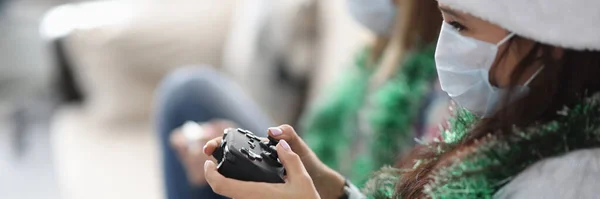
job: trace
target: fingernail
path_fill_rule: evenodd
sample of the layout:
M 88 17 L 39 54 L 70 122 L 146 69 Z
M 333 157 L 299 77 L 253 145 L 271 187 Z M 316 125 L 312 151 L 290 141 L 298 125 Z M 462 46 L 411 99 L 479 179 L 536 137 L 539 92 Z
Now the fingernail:
M 206 151 L 207 149 L 207 144 L 205 144 L 202 151 L 204 151 L 202 152 L 206 154 L 208 152 Z M 207 154 L 207 155 L 208 155 L 209 154 Z
M 284 149 L 288 151 L 292 150 L 291 149 L 291 148 L 288 143 L 284 140 L 280 140 L 279 142 Z
M 208 161 L 205 161 L 204 168 L 205 171 L 208 170 L 208 167 L 211 161 L 210 160 L 206 160 Z
M 271 133 L 274 136 L 278 136 L 282 134 L 283 133 L 281 129 L 277 127 L 272 127 L 268 129 Z

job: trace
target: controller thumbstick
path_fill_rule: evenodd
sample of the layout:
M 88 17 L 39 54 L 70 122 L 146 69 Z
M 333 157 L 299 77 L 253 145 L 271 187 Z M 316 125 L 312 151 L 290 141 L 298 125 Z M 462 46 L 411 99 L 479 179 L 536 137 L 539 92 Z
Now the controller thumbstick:
M 277 155 L 277 150 L 275 145 L 271 145 L 270 144 L 269 149 L 272 154 Z
M 274 138 L 270 136 L 268 136 L 269 143 L 267 144 L 272 145 L 276 145 L 280 142 Z

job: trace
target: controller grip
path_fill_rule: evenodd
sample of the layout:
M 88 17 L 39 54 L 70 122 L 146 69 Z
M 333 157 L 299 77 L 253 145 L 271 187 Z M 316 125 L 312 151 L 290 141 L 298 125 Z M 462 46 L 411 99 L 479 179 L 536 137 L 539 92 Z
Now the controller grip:
M 217 147 L 213 153 L 212 155 L 217 161 L 217 163 L 220 163 L 222 161 L 224 154 L 223 147 Z
M 213 153 L 212 155 L 217 161 L 217 163 L 220 163 L 222 160 L 224 156 L 225 150 L 224 152 L 225 142 L 226 142 L 225 139 L 229 133 L 231 131 L 235 131 L 235 129 L 231 128 L 229 128 L 224 130 L 224 134 L 222 138 L 222 141 L 221 146 L 217 147 Z

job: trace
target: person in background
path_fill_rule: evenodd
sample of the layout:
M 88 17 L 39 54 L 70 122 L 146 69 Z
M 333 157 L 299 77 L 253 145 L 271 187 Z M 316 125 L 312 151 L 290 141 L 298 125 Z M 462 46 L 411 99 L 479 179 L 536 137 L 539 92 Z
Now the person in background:
M 409 0 L 396 1 L 384 0 L 348 0 L 349 11 L 355 20 L 378 36 L 374 44 L 368 46 L 358 54 L 352 67 L 345 71 L 331 92 L 318 103 L 306 114 L 300 129 L 302 137 L 323 163 L 338 171 L 354 183 L 363 184 L 373 172 L 385 165 L 393 165 L 415 145 L 415 137 L 427 142 L 439 136 L 440 129 L 439 125 L 444 123 L 449 113 L 448 105 L 449 99 L 440 88 L 437 79 L 434 60 L 435 44 L 439 31 L 439 23 L 442 19 L 435 1 Z
M 203 198 L 201 199 L 223 198 L 213 192 L 205 182 L 203 169 L 194 169 L 200 167 L 209 157 L 202 153 L 202 146 L 210 139 L 221 136 L 224 129 L 229 127 L 240 126 L 257 133 L 257 135 L 265 136 L 265 129 L 273 123 L 266 114 L 261 111 L 257 104 L 238 87 L 233 81 L 211 67 L 205 66 L 203 67 L 187 67 L 179 69 L 166 76 L 158 89 L 157 95 L 157 124 L 158 134 L 162 151 L 163 167 L 167 198 L 176 199 Z
M 436 3 L 431 1 L 405 0 L 401 3 L 389 0 L 348 0 L 350 14 L 360 23 L 378 36 L 377 41 L 360 52 L 355 59 L 354 65 L 339 80 L 333 89 L 302 118 L 303 132 L 308 143 L 325 163 L 347 175 L 356 184 L 364 182 L 373 171 L 382 166 L 395 164 L 399 156 L 415 145 L 415 137 L 430 141 L 440 133 L 439 126 L 448 114 L 448 98 L 441 90 L 437 81 L 433 56 L 441 19 Z M 210 158 L 199 151 L 206 141 L 221 136 L 224 128 L 236 126 L 248 129 L 260 135 L 272 124 L 265 114 L 227 78 L 215 71 L 208 68 L 198 69 L 188 68 L 177 71 L 166 77 L 159 90 L 158 121 L 162 146 L 168 197 L 172 199 L 179 198 L 218 198 L 206 184 L 202 163 Z M 183 124 L 187 121 L 201 122 L 201 127 L 193 123 Z M 377 20 L 382 17 L 386 20 Z
M 588 0 L 565 1 L 557 0 L 536 1 L 510 0 L 485 0 L 475 1 L 453 0 L 437 0 L 444 19 L 435 54 L 436 65 L 442 88 L 460 107 L 449 129 L 442 133 L 443 140 L 430 143 L 423 147 L 417 147 L 409 154 L 410 160 L 397 169 L 384 167 L 368 181 L 363 193 L 332 169 L 324 165 L 289 125 L 271 128 L 268 134 L 280 140 L 276 150 L 287 172 L 287 183 L 277 184 L 246 182 L 226 178 L 217 172 L 215 162 L 205 162 L 205 176 L 210 185 L 217 193 L 234 198 L 300 198 L 304 199 L 327 198 L 548 198 L 597 198 L 600 193 L 600 93 L 600 27 L 595 25 L 600 19 L 600 2 Z M 221 140 L 215 138 L 207 143 L 204 152 L 211 155 Z

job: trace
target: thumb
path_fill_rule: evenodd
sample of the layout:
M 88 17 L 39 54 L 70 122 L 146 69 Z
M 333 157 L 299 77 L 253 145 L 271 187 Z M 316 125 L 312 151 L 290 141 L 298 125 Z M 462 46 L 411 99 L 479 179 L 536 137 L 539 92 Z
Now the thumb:
M 277 150 L 278 156 L 286 171 L 288 179 L 292 182 L 303 179 L 311 179 L 303 164 L 300 158 L 297 154 L 293 152 L 289 144 L 285 140 L 281 140 L 277 146 Z

